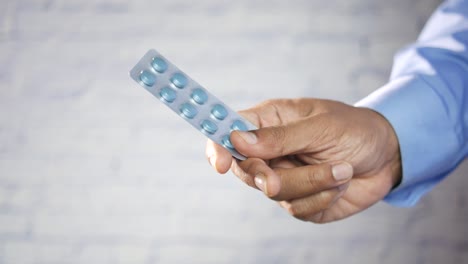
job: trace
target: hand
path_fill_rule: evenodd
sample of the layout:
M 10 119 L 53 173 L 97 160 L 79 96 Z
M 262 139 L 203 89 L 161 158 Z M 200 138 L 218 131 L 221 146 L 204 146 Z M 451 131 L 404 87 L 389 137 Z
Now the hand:
M 291 215 L 302 220 L 323 223 L 342 219 L 365 209 L 381 200 L 401 179 L 401 170 L 399 144 L 392 127 L 385 118 L 373 110 L 355 107 L 334 101 L 313 99 L 289 99 L 267 101 L 247 110 L 239 113 L 257 126 L 258 130 L 247 132 L 235 131 L 231 133 L 231 142 L 237 150 L 248 158 L 243 161 L 234 160 L 228 151 L 212 141 L 207 141 L 206 154 L 212 166 L 220 173 L 225 173 L 231 168 L 232 172 L 248 185 L 261 190 L 270 198 L 279 202 Z

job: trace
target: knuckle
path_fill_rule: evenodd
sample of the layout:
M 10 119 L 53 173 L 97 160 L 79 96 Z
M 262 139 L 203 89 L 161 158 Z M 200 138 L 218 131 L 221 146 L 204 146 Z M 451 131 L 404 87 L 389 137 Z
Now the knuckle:
M 279 99 L 267 99 L 269 100 L 265 100 L 262 104 L 262 105 L 267 107 L 271 107 L 277 104 Z
M 317 195 L 316 204 L 315 202 L 316 207 L 318 210 L 322 210 L 326 209 L 329 205 L 329 200 L 331 200 L 330 197 L 329 192 L 321 192 Z
M 252 179 L 237 163 L 238 162 L 233 162 L 231 166 L 231 170 L 235 176 L 236 176 L 243 182 L 248 185 L 252 187 L 255 185 Z
M 276 141 L 276 142 L 280 141 L 279 142 L 285 141 L 284 140 L 286 136 L 286 132 L 283 126 L 276 126 L 278 127 L 273 127 L 275 128 L 271 130 L 272 139 Z
M 312 169 L 314 168 L 310 168 L 307 170 L 306 177 L 306 184 L 311 187 L 311 189 L 315 190 L 322 182 L 322 173 L 320 170 Z
M 314 108 L 311 106 L 314 106 L 317 99 L 309 98 L 296 98 L 298 99 L 293 99 L 292 102 L 294 109 L 296 109 L 298 116 L 303 117 L 305 117 L 310 116 Z
M 308 205 L 309 211 L 308 209 L 309 216 L 312 214 L 316 214 L 320 212 L 329 208 L 333 200 L 333 196 L 331 192 L 332 191 L 324 191 L 318 193 L 314 195 L 313 199 L 308 200 Z
M 276 151 L 282 155 L 285 153 L 285 144 L 284 144 L 286 140 L 286 129 L 282 126 L 278 126 L 271 129 L 271 136 L 270 140 L 271 140 L 270 144 L 271 144 L 278 150 Z
M 321 199 L 320 206 L 320 210 L 324 210 L 328 209 L 332 205 L 336 192 L 337 191 L 331 190 L 329 191 L 320 193 L 320 201 Z
M 278 104 L 279 100 L 280 99 L 269 99 L 262 102 L 256 106 L 257 108 L 262 109 L 262 112 L 266 113 L 270 113 L 270 114 L 276 111 L 276 105 Z
M 253 158 L 251 159 L 250 159 L 246 162 L 239 162 L 239 166 L 243 171 L 245 174 L 252 178 L 253 176 L 254 178 L 255 174 L 260 170 L 258 169 L 260 165 L 258 160 Z
M 241 162 L 237 162 L 237 164 L 238 168 L 244 172 L 244 174 L 250 174 L 251 170 L 252 172 L 253 163 L 250 161 L 239 161 Z

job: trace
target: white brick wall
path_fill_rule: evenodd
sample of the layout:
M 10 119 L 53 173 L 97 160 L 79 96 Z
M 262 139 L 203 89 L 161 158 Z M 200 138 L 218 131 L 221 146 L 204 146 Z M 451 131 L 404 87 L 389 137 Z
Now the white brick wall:
M 128 76 L 128 71 L 148 48 L 158 49 L 198 81 L 236 109 L 248 107 L 265 99 L 283 97 L 323 97 L 352 103 L 384 84 L 389 76 L 394 51 L 415 38 L 423 22 L 437 4 L 437 0 L 391 1 L 351 0 L 346 1 L 282 0 L 201 1 L 161 0 L 110 1 L 0 0 L 0 264 L 35 263 L 340 263 L 467 263 L 468 182 L 466 163 L 413 209 L 398 209 L 382 203 L 350 219 L 327 225 L 314 225 L 295 220 L 258 192 L 246 187 L 230 174 L 218 175 L 209 167 L 204 156 L 205 139 L 139 87 Z

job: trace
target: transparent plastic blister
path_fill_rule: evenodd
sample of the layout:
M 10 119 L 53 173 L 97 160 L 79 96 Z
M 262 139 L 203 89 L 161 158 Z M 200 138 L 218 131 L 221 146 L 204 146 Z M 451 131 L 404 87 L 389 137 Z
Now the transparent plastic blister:
M 230 141 L 230 133 L 234 130 L 240 130 L 244 131 L 257 129 L 256 127 L 230 108 L 204 88 L 155 50 L 149 50 L 132 69 L 130 73 L 131 78 L 152 94 L 203 134 L 229 151 L 237 159 L 243 160 L 246 158 L 235 150 Z

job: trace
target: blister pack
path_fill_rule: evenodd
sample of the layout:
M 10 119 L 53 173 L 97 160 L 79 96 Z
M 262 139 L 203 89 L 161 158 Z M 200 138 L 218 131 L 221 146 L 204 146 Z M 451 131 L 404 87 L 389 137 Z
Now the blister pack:
M 235 150 L 230 141 L 230 133 L 234 130 L 240 130 L 244 131 L 258 129 L 230 108 L 204 88 L 155 50 L 149 50 L 131 70 L 130 73 L 131 78 L 152 94 L 203 134 L 212 140 L 225 148 L 237 159 L 243 160 L 246 158 Z

